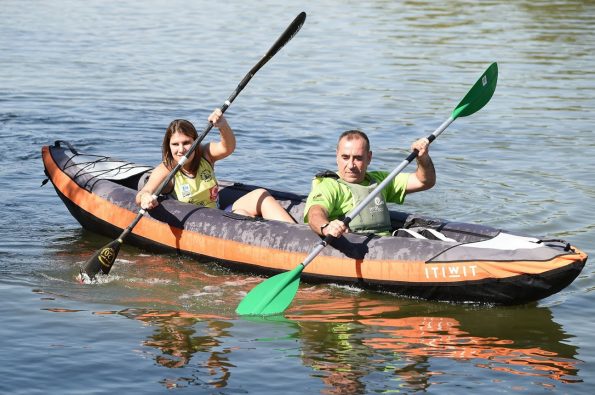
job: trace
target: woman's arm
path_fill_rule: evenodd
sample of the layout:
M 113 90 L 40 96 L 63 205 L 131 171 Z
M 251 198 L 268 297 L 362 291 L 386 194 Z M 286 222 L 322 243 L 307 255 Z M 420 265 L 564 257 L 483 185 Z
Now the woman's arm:
M 205 148 L 206 158 L 211 161 L 212 164 L 217 161 L 222 159 L 232 154 L 236 147 L 236 140 L 233 131 L 222 113 L 220 109 L 215 109 L 208 119 L 213 125 L 219 129 L 221 139 L 218 141 L 208 143 Z
M 162 162 L 154 169 L 149 178 L 149 179 L 142 189 L 137 193 L 135 201 L 137 205 L 146 210 L 150 210 L 160 204 L 155 197 L 154 194 L 159 186 L 165 179 L 168 176 L 169 172 L 166 167 Z

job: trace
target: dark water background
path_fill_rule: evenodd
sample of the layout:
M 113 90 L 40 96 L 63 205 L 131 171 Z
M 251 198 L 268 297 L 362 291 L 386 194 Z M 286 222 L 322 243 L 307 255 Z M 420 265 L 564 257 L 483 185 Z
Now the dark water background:
M 565 238 L 593 256 L 595 243 L 595 194 L 593 126 L 595 122 L 595 1 L 355 1 L 277 2 L 268 0 L 215 2 L 199 1 L 0 1 L 0 140 L 5 151 L 0 158 L 1 231 L 0 240 L 0 393 L 161 393 L 171 389 L 196 393 L 357 393 L 465 391 L 471 393 L 590 393 L 595 383 L 594 271 L 591 261 L 570 287 L 538 303 L 513 307 L 487 307 L 424 302 L 330 285 L 303 286 L 285 317 L 263 321 L 237 318 L 234 307 L 259 279 L 173 255 L 153 255 L 125 245 L 107 283 L 85 287 L 73 281 L 77 267 L 108 240 L 81 229 L 49 186 L 38 187 L 44 178 L 39 149 L 57 139 L 68 140 L 83 152 L 111 155 L 149 164 L 157 164 L 163 131 L 171 119 L 184 117 L 202 127 L 209 112 L 221 104 L 300 10 L 309 13 L 303 29 L 251 82 L 226 113 L 238 137 L 238 151 L 217 166 L 220 177 L 305 193 L 316 170 L 334 167 L 333 149 L 337 135 L 346 128 L 362 128 L 371 136 L 375 168 L 391 170 L 406 156 L 411 140 L 428 134 L 440 124 L 490 63 L 499 62 L 499 85 L 491 103 L 472 117 L 459 119 L 431 146 L 440 181 L 433 190 L 409 197 L 406 208 L 424 214 L 494 226 L 528 234 Z

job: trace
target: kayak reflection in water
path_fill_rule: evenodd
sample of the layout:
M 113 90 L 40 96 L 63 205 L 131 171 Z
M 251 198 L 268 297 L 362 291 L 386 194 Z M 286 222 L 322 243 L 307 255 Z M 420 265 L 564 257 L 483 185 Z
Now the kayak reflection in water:
M 320 302 L 320 295 L 310 291 L 300 296 L 300 302 L 307 298 L 312 303 L 299 303 L 286 314 L 287 319 L 299 322 L 302 357 L 305 364 L 321 372 L 320 377 L 331 389 L 324 393 L 363 393 L 381 391 L 385 384 L 367 382 L 370 375 L 389 373 L 393 377 L 397 376 L 404 390 L 424 391 L 432 385 L 432 377 L 449 373 L 437 370 L 431 366 L 448 366 L 436 361 L 442 359 L 457 362 L 454 369 L 462 362 L 473 361 L 474 368 L 487 369 L 497 374 L 509 374 L 511 383 L 516 381 L 515 376 L 528 376 L 559 383 L 570 384 L 578 382 L 579 362 L 575 358 L 577 348 L 567 343 L 569 336 L 553 319 L 550 309 L 532 306 L 481 309 L 425 304 L 390 305 L 358 296 Z

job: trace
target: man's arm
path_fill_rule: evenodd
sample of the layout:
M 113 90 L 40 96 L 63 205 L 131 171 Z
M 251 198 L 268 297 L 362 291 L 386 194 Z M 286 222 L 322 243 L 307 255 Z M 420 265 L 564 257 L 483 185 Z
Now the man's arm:
M 410 175 L 408 181 L 406 191 L 407 193 L 411 193 L 426 190 L 432 188 L 436 182 L 436 172 L 431 158 L 429 154 L 429 143 L 427 138 L 423 138 L 413 142 L 411 150 L 418 149 L 417 164 L 416 172 Z
M 349 231 L 348 227 L 340 220 L 329 221 L 327 209 L 320 205 L 312 205 L 308 211 L 307 215 L 310 228 L 319 235 L 325 237 L 329 234 L 336 238 Z

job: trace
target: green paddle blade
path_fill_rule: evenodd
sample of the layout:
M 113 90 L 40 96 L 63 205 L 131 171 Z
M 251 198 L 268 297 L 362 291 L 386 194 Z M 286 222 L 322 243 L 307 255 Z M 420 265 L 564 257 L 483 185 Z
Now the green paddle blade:
M 281 314 L 291 303 L 298 289 L 300 280 L 300 276 L 304 266 L 301 264 L 294 269 L 288 272 L 282 273 L 272 277 L 264 281 L 250 291 L 241 302 L 236 309 L 236 313 L 240 315 L 270 315 Z
M 484 107 L 490 100 L 496 88 L 498 73 L 497 63 L 493 62 L 488 68 L 454 110 L 451 115 L 453 120 L 460 116 L 461 117 L 469 116 Z

